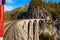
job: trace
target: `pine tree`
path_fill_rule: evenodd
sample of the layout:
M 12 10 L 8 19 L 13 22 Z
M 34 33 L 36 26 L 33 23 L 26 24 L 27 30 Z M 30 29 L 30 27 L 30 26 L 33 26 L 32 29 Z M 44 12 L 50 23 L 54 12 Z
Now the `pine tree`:
M 32 0 L 29 6 L 32 8 L 35 8 L 39 6 L 39 8 L 42 4 L 42 0 Z

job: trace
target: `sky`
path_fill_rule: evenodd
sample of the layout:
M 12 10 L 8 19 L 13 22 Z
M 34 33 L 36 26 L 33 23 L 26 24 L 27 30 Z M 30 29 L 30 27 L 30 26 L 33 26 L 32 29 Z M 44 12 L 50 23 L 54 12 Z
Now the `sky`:
M 25 5 L 28 5 L 29 4 L 31 0 L 6 0 L 6 4 L 4 5 L 5 7 L 5 11 L 9 11 L 19 7 L 21 7 Z
M 5 11 L 10 11 L 16 8 L 24 6 L 24 5 L 28 5 L 29 4 L 31 0 L 6 0 L 5 9 Z M 55 2 L 60 2 L 60 0 L 53 0 L 54 2 L 57 1 Z

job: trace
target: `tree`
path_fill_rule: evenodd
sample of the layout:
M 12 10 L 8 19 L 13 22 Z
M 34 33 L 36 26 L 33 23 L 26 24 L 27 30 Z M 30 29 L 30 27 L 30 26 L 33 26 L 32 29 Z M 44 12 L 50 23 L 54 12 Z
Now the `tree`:
M 41 34 L 39 37 L 40 40 L 54 40 L 54 36 L 48 35 L 50 34 L 47 35 Z
M 32 0 L 29 6 L 32 8 L 35 8 L 39 6 L 39 8 L 41 4 L 42 6 L 42 0 Z

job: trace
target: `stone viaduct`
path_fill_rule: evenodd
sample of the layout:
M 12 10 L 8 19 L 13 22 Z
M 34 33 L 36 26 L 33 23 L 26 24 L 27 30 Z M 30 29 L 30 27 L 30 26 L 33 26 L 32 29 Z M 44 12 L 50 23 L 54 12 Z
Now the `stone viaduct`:
M 54 30 L 56 29 L 52 27 L 52 30 L 46 29 L 45 30 L 45 26 L 44 19 L 28 19 L 24 20 L 20 20 L 18 23 L 17 21 L 17 27 L 18 31 L 21 31 L 17 33 L 19 34 L 19 40 L 39 40 L 39 35 L 42 33 L 46 33 L 55 35 L 54 34 L 56 30 Z M 52 31 L 53 31 L 53 32 L 52 33 Z
M 11 27 L 10 31 L 8 31 L 8 33 L 6 33 L 6 36 L 11 36 L 11 38 L 9 38 L 4 36 L 4 39 L 9 40 L 10 39 L 10 40 L 39 40 L 39 37 L 41 33 L 44 33 L 44 34 L 50 34 L 50 35 L 54 35 L 56 33 L 56 30 L 53 24 L 52 20 L 51 15 L 43 10 L 40 10 L 39 12 L 38 11 L 36 11 L 31 14 L 31 11 L 29 15 L 31 14 L 32 15 L 32 18 L 30 16 L 28 16 L 29 19 L 22 19 L 22 20 L 21 19 L 17 21 L 18 22 Z M 11 33 L 11 35 L 9 35 Z M 14 33 L 12 34 L 12 33 Z M 39 8 L 38 8 L 39 9 Z M 33 15 L 32 14 L 33 14 Z M 12 32 L 11 31 L 12 31 Z M 9 34 L 8 33 L 9 33 Z M 12 35 L 12 36 L 11 36 Z

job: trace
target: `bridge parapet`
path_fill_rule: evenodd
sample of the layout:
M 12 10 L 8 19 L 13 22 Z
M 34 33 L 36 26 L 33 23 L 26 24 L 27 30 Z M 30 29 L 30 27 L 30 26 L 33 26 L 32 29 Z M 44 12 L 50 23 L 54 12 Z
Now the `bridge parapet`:
M 40 20 L 44 21 L 44 19 L 27 19 L 23 20 L 20 20 L 19 24 L 22 24 L 20 25 L 24 24 L 25 21 L 26 23 L 27 25 L 30 20 L 32 23 L 36 20 L 38 23 Z

